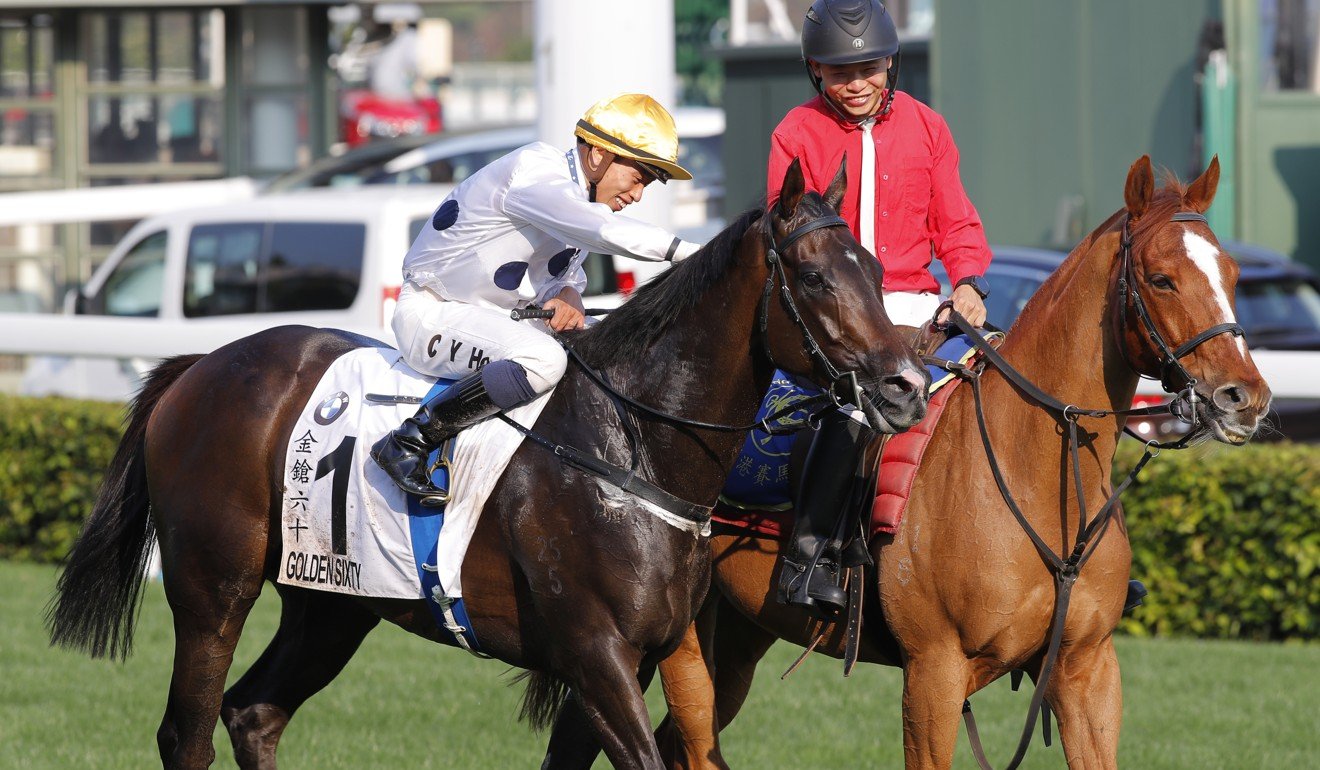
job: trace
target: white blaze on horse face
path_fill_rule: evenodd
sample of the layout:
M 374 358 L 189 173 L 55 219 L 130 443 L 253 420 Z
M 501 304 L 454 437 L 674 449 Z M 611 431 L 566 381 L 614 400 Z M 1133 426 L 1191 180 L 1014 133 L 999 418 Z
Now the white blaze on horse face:
M 1223 319 L 1218 323 L 1236 323 L 1236 319 L 1224 287 L 1223 277 L 1219 267 L 1218 259 L 1220 252 L 1216 246 L 1201 236 L 1194 233 L 1189 228 L 1184 228 L 1183 241 L 1189 258 L 1207 277 L 1214 300 L 1220 307 Z M 1246 355 L 1246 345 L 1242 336 L 1235 336 L 1234 340 L 1241 353 Z
M 859 263 L 858 257 L 856 253 L 851 249 L 846 249 L 844 253 L 846 257 L 855 263 Z

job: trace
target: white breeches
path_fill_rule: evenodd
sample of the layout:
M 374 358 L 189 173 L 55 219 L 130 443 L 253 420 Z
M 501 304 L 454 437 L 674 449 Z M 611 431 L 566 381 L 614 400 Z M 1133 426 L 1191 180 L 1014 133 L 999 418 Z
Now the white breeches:
M 567 366 L 566 353 L 558 341 L 536 327 L 545 328 L 541 321 L 514 321 L 509 316 L 509 311 L 486 308 L 460 302 L 443 300 L 431 291 L 406 282 L 401 289 L 392 324 L 400 352 L 410 366 L 425 374 L 443 378 L 462 378 L 494 360 L 511 360 L 521 365 L 526 372 L 529 384 L 539 394 L 548 391 L 562 378 Z

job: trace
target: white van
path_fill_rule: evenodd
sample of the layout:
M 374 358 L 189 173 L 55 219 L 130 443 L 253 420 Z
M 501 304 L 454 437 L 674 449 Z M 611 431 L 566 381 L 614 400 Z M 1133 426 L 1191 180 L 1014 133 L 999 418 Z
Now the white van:
M 172 212 L 143 220 L 129 232 L 76 296 L 74 314 L 157 318 L 181 321 L 201 329 L 259 316 L 266 327 L 293 323 L 367 330 L 383 330 L 399 287 L 402 258 L 416 233 L 451 186 L 370 189 L 348 193 L 317 190 Z M 212 336 L 202 331 L 203 342 Z

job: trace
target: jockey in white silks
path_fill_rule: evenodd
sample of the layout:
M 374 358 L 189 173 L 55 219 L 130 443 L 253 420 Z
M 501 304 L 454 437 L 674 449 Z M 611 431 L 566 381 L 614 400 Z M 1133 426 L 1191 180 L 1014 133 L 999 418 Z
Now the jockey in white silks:
M 555 313 L 546 323 L 554 332 L 584 327 L 581 292 L 586 282 L 582 262 L 590 251 L 652 261 L 678 261 L 700 248 L 665 230 L 616 213 L 640 199 L 649 182 L 692 178 L 677 162 L 678 143 L 673 118 L 657 101 L 643 94 L 623 94 L 593 105 L 576 125 L 577 146 L 565 151 L 539 141 L 515 150 L 466 179 L 441 203 L 404 258 L 402 287 L 392 324 L 401 354 L 419 373 L 460 380 L 421 406 L 417 413 L 373 446 L 371 456 L 405 492 L 434 503 L 440 494 L 428 476 L 427 455 L 461 430 L 502 411 L 518 406 L 550 390 L 565 373 L 568 358 L 557 340 L 529 323 L 511 320 L 509 311 L 535 303 Z

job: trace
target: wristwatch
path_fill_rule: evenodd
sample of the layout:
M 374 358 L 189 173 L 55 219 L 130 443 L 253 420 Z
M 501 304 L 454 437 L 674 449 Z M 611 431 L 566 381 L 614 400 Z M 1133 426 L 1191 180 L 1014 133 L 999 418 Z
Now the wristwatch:
M 966 285 L 970 286 L 982 299 L 986 298 L 990 292 L 989 282 L 982 276 L 977 276 L 968 276 L 958 281 L 955 287 Z

